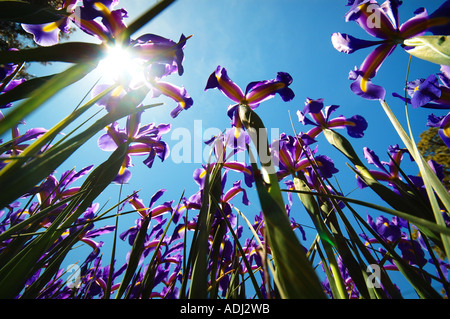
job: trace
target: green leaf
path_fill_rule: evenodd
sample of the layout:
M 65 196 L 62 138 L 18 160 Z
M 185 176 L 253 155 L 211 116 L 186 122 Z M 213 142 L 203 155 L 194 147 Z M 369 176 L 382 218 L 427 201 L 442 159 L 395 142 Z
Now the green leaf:
M 130 282 L 134 275 L 139 263 L 142 254 L 144 250 L 144 245 L 146 238 L 147 233 L 149 224 L 151 220 L 151 216 L 150 215 L 144 218 L 140 229 L 135 239 L 129 258 L 128 263 L 125 274 L 122 280 L 117 293 L 116 299 L 120 299 L 127 288 Z
M 23 288 L 27 280 L 33 273 L 35 265 L 42 256 L 63 233 L 68 228 L 75 222 L 78 217 L 82 214 L 113 180 L 117 176 L 126 153 L 128 145 L 125 143 L 119 146 L 110 156 L 107 160 L 92 171 L 81 186 L 80 191 L 87 191 L 82 197 L 69 204 L 56 218 L 43 234 L 40 235 L 30 243 L 4 266 L 0 271 L 0 298 L 14 298 Z
M 282 298 L 293 299 L 301 298 L 314 299 L 320 299 L 325 298 L 321 284 L 309 261 L 306 257 L 304 250 L 292 228 L 285 210 L 280 207 L 278 203 L 268 192 L 262 182 L 261 176 L 255 173 L 255 183 L 263 212 L 269 244 L 274 260 L 277 278 L 281 286 L 278 287 Z
M 0 135 L 4 134 L 5 132 L 13 127 L 27 116 L 38 108 L 62 89 L 76 82 L 81 79 L 92 70 L 92 67 L 84 64 L 79 64 L 73 66 L 67 70 L 60 73 L 54 76 L 38 88 L 32 92 L 29 98 L 17 106 L 0 121 Z
M 379 182 L 374 178 L 356 154 L 350 142 L 343 136 L 337 132 L 329 129 L 323 130 L 324 135 L 330 144 L 332 145 L 348 158 L 356 168 L 355 173 L 357 173 L 364 182 L 382 199 L 393 208 L 400 211 L 406 211 L 415 216 L 431 220 L 432 214 L 430 210 L 423 206 L 421 201 L 413 199 L 415 197 L 404 198 Z
M 158 1 L 155 5 L 130 24 L 126 28 L 121 36 L 122 39 L 125 39 L 130 36 L 136 32 L 146 24 L 150 22 L 154 18 L 166 8 L 176 0 L 161 0 L 163 1 Z
M 38 88 L 53 77 L 55 75 L 49 75 L 51 76 L 46 76 L 34 78 L 28 80 L 22 83 L 10 90 L 5 92 L 0 95 L 0 105 L 3 105 L 29 97 L 34 90 Z
M 333 275 L 329 280 L 335 298 L 347 299 L 348 297 L 344 282 L 332 250 L 336 245 L 335 241 L 333 236 L 327 228 L 322 218 L 321 210 L 318 203 L 313 196 L 305 193 L 298 193 L 300 199 L 310 216 L 318 232 L 323 244 L 324 249 L 330 264 L 331 271 Z M 301 190 L 310 191 L 310 189 L 306 182 L 294 176 L 294 185 L 297 190 Z
M 100 44 L 81 42 L 67 42 L 61 43 L 52 46 L 44 47 L 43 46 L 34 48 L 18 50 L 19 51 L 1 51 L 0 56 L 0 64 L 12 63 L 17 64 L 23 62 L 56 62 L 81 63 L 81 62 L 95 66 L 104 53 L 104 47 Z
M 220 165 L 214 165 L 211 174 L 208 169 L 205 179 L 205 184 L 203 192 L 202 205 L 198 216 L 197 225 L 197 236 L 193 238 L 191 250 L 193 253 L 193 261 L 191 283 L 189 294 L 189 299 L 203 299 L 207 298 L 208 283 L 207 279 L 208 275 L 207 271 L 208 265 L 207 259 L 208 255 L 208 240 L 211 228 L 211 222 L 215 212 L 215 206 L 212 205 L 212 198 L 215 198 L 218 203 L 220 201 L 221 193 L 221 178 L 220 173 L 221 169 Z
M 265 221 L 268 240 L 274 259 L 277 279 L 280 284 L 278 288 L 283 298 L 325 298 L 320 282 L 304 252 L 303 248 L 291 226 L 285 208 L 273 161 L 268 144 L 267 131 L 261 119 L 248 105 L 239 104 L 239 116 L 251 138 L 258 152 L 258 157 L 261 164 L 261 172 L 258 168 L 249 148 L 248 150 L 252 165 L 255 182 Z
M 58 20 L 62 18 L 63 16 L 60 11 L 53 9 L 49 7 L 45 7 L 21 1 L 0 1 L 0 20 L 10 21 L 15 22 L 29 24 L 41 24 L 53 22 Z
M 407 220 L 416 225 L 425 227 L 442 234 L 450 235 L 450 228 L 443 226 L 437 224 L 431 221 L 418 217 L 412 215 L 408 213 L 375 204 L 368 202 L 355 199 L 338 195 L 326 194 L 301 190 L 283 190 L 288 192 L 309 194 L 312 195 L 329 198 L 333 198 L 344 202 L 348 202 L 360 205 L 378 210 Z
M 111 123 L 121 118 L 159 104 L 150 105 L 143 107 L 136 107 L 144 98 L 148 91 L 146 87 L 126 95 L 119 103 L 116 112 L 110 113 L 101 118 L 84 131 L 68 140 L 63 143 L 49 149 L 42 155 L 37 157 L 21 166 L 20 169 L 15 169 L 11 171 L 6 171 L 7 165 L 0 173 L 0 189 L 4 190 L 0 199 L 0 207 L 3 207 L 28 191 L 47 176 L 60 165 L 80 147 L 98 132 Z
M 450 212 L 450 195 L 447 190 L 437 176 L 426 162 L 411 139 L 405 131 L 386 102 L 381 100 L 380 99 L 380 104 L 408 150 L 418 166 L 425 185 L 428 197 L 432 207 L 432 212 L 437 224 L 443 227 L 446 227 L 436 196 L 438 197 L 446 211 Z M 450 236 L 441 234 L 441 246 L 442 244 L 448 258 L 450 258 Z
M 442 36 L 439 35 L 435 36 L 420 36 L 404 40 L 404 45 L 408 47 L 413 47 L 405 50 L 410 54 L 416 57 L 433 63 L 450 66 L 450 36 Z

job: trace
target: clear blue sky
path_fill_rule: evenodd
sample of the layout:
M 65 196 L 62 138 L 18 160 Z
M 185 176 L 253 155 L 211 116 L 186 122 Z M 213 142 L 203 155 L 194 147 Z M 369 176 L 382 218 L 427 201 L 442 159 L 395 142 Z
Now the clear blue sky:
M 165 105 L 145 113 L 141 122 L 171 123 L 173 129 L 186 128 L 194 135 L 194 121 L 202 121 L 203 130 L 210 128 L 226 129 L 231 126 L 225 110 L 231 102 L 217 90 L 204 92 L 206 80 L 219 64 L 226 68 L 231 79 L 243 88 L 251 81 L 273 79 L 278 71 L 290 72 L 294 80 L 291 86 L 297 97 L 285 104 L 278 96 L 262 105 L 256 110 L 268 128 L 276 128 L 282 133 L 293 134 L 289 118 L 290 111 L 297 132 L 306 131 L 297 120 L 296 111 L 303 108 L 306 98 L 324 98 L 325 105 L 334 104 L 341 105 L 335 114 L 349 116 L 359 114 L 366 118 L 369 125 L 364 138 L 358 140 L 349 138 L 356 151 L 362 156 L 362 147 L 367 146 L 374 150 L 385 161 L 388 146 L 400 141 L 378 102 L 365 100 L 353 94 L 349 88 L 348 72 L 360 64 L 371 49 L 361 50 L 351 55 L 337 52 L 330 41 L 332 32 L 346 33 L 366 39 L 370 37 L 354 23 L 345 23 L 346 1 L 326 0 L 305 1 L 291 0 L 231 0 L 227 1 L 209 0 L 178 0 L 155 19 L 135 34 L 154 33 L 177 41 L 182 33 L 194 36 L 185 44 L 184 76 L 172 75 L 167 80 L 178 85 L 184 85 L 194 101 L 193 108 L 183 112 L 174 120 L 170 118 L 169 112 L 175 105 L 171 99 L 159 98 Z M 188 197 L 197 191 L 197 186 L 192 178 L 193 170 L 201 165 L 197 163 L 174 164 L 170 157 L 164 164 L 157 160 L 150 170 L 141 163 L 144 158 L 135 157 L 131 185 L 124 185 L 123 196 L 141 188 L 141 197 L 147 205 L 152 194 L 162 187 L 168 190 L 161 200 L 177 200 L 184 189 Z M 373 82 L 387 88 L 387 102 L 396 113 L 400 121 L 404 123 L 404 103 L 390 96 L 393 91 L 401 93 L 404 86 L 409 56 L 399 46 L 383 65 Z M 96 78 L 92 76 L 51 100 L 47 107 L 39 111 L 27 121 L 31 125 L 51 127 L 47 120 L 55 123 L 71 110 Z M 57 176 L 74 166 L 78 169 L 90 164 L 98 164 L 110 155 L 97 148 L 95 138 L 57 171 Z M 323 138 L 319 138 L 319 153 L 331 156 L 340 172 L 337 177 L 344 192 L 351 192 L 356 186 L 354 176 L 345 164 L 344 158 L 327 144 Z M 407 0 L 400 8 L 400 23 L 412 17 L 415 9 L 424 5 L 431 13 L 442 1 Z M 129 14 L 127 21 L 131 22 L 155 2 L 145 0 L 121 1 L 118 6 L 125 8 Z M 439 66 L 413 58 L 409 79 L 413 80 L 439 71 Z M 416 136 L 425 129 L 426 118 L 430 110 L 411 110 L 413 129 Z M 252 220 L 260 208 L 254 189 L 249 194 L 252 205 L 246 208 L 236 200 L 236 205 Z M 297 221 L 306 225 L 312 225 L 297 200 L 293 213 Z M 119 187 L 112 187 L 99 199 L 101 206 L 108 197 L 111 204 L 117 201 Z M 373 201 L 377 198 L 372 192 L 366 190 L 353 192 L 351 197 Z M 133 225 L 136 216 L 120 218 L 121 231 Z M 71 39 L 90 41 L 80 32 L 76 32 Z M 171 140 L 170 132 L 164 140 L 173 147 L 179 141 Z M 44 68 L 37 66 L 29 70 L 41 73 Z M 308 242 L 314 238 L 315 232 L 307 232 Z M 66 67 L 56 63 L 53 68 L 58 69 Z M 361 208 L 361 215 L 365 217 L 365 209 Z M 109 256 L 107 247 L 102 253 Z M 48 111 L 55 116 L 48 119 Z

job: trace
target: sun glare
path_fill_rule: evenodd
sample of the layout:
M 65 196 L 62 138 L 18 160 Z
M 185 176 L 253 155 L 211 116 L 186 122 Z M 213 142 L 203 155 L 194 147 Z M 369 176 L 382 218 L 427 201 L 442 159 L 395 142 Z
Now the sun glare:
M 137 58 L 133 57 L 127 48 L 120 46 L 109 47 L 106 57 L 102 60 L 100 62 L 98 67 L 103 77 L 113 81 L 128 80 L 131 82 L 130 85 L 133 86 L 133 84 L 139 84 L 145 80 L 144 67 Z

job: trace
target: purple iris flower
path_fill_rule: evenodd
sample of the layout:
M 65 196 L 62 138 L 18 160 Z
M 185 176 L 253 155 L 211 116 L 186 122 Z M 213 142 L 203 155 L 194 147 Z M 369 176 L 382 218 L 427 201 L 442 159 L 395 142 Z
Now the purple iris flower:
M 374 151 L 373 151 L 367 147 L 364 147 L 364 155 L 367 160 L 369 164 L 372 164 L 376 166 L 378 170 L 369 170 L 370 174 L 377 180 L 382 181 L 386 181 L 395 189 L 400 186 L 401 180 L 399 169 L 400 164 L 403 158 L 404 153 L 408 153 L 407 149 L 400 149 L 398 145 L 394 145 L 389 148 L 389 153 L 391 158 L 389 162 L 381 161 Z M 357 183 L 360 188 L 365 188 L 367 185 L 357 176 Z
M 17 86 L 21 84 L 27 80 L 23 79 L 20 79 L 18 80 L 12 80 L 6 85 L 1 93 L 3 94 L 4 93 L 13 89 Z M 9 104 L 1 105 L 0 104 L 0 109 L 12 107 L 12 103 L 7 103 Z M 8 75 L 11 73 L 5 73 Z
M 0 154 L 0 169 L 7 165 L 9 156 L 17 156 L 23 152 L 29 145 L 27 142 L 38 138 L 42 135 L 48 131 L 43 128 L 33 128 L 28 130 L 23 134 L 20 133 L 18 125 L 15 125 L 11 130 L 12 136 L 12 140 L 6 143 L 8 147 L 4 155 Z M 0 111 L 0 121 L 3 117 L 3 115 Z M 19 124 L 26 124 L 22 120 Z
M 78 7 L 74 12 L 72 20 L 86 33 L 95 37 L 105 42 L 115 39 L 126 27 L 126 26 L 122 19 L 129 17 L 127 15 L 127 11 L 123 9 L 117 9 L 113 10 L 118 3 L 118 1 L 104 0 L 96 1 L 98 0 L 84 0 L 82 6 Z
M 80 288 L 80 295 L 85 296 L 85 298 L 93 298 L 96 296 L 101 296 L 106 293 L 107 285 L 110 275 L 110 267 L 114 267 L 115 261 L 112 265 L 108 265 L 104 267 L 101 266 L 101 255 L 93 261 L 92 265 L 88 270 L 86 267 L 82 267 L 81 272 L 81 276 L 82 284 Z M 126 269 L 127 265 L 125 262 L 120 268 L 115 271 L 115 268 L 113 268 L 112 276 L 112 280 L 111 291 L 112 292 L 118 289 L 121 282 L 114 284 L 115 280 L 122 275 Z
M 133 90 L 140 86 L 145 85 L 152 91 L 152 98 L 158 97 L 162 94 L 174 100 L 178 104 L 170 113 L 172 118 L 177 117 L 181 111 L 189 109 L 193 104 L 193 100 L 183 86 L 180 87 L 160 79 L 178 71 L 178 75 L 182 75 L 184 71 L 182 64 L 184 57 L 183 50 L 185 42 L 188 38 L 182 35 L 178 44 L 171 40 L 152 34 L 145 34 L 137 39 L 136 41 L 132 41 L 126 49 L 130 56 L 142 70 L 135 70 L 142 73 L 142 80 L 134 79 L 139 74 L 131 74 L 131 78 L 125 78 L 121 76 L 119 80 L 121 84 L 118 88 L 108 94 L 97 102 L 98 105 L 103 106 L 110 112 L 112 111 L 120 100 L 128 91 Z M 103 84 L 99 84 L 93 90 L 91 95 L 96 96 L 110 86 Z M 123 85 L 126 81 L 129 87 Z M 137 81 L 138 83 L 132 84 Z
M 180 76 L 184 74 L 184 69 L 182 65 L 184 58 L 184 54 L 183 50 L 186 42 L 191 36 L 187 37 L 183 34 L 180 37 L 178 43 L 166 38 L 153 34 L 145 34 L 130 42 L 137 55 L 143 57 L 144 60 L 148 61 L 155 60 L 170 66 L 170 73 L 177 71 Z
M 234 160 L 234 156 L 238 153 L 245 151 L 247 146 L 250 142 L 250 137 L 245 131 L 237 137 L 236 136 L 233 129 L 229 129 L 224 133 L 212 137 L 204 143 L 213 147 L 213 153 L 216 159 L 217 160 L 194 171 L 194 179 L 202 189 L 204 185 L 204 179 L 206 176 L 207 172 L 211 173 L 215 165 L 219 164 L 228 170 L 243 173 L 245 184 L 249 187 L 251 187 L 254 180 L 251 165 L 247 164 L 243 161 Z
M 233 183 L 233 185 L 229 190 L 225 192 L 225 185 L 227 180 L 228 172 L 230 170 L 226 169 L 221 178 L 222 191 L 222 195 L 220 201 L 221 206 L 222 204 L 222 210 L 228 215 L 232 214 L 231 207 L 232 207 L 229 202 L 240 193 L 242 193 L 242 203 L 245 205 L 249 205 L 250 203 L 248 199 L 247 194 L 245 189 L 241 187 L 241 181 L 237 181 Z M 202 168 L 203 169 L 196 169 L 193 175 L 196 182 L 199 186 L 199 193 L 203 196 L 203 188 L 205 184 L 206 170 Z M 221 214 L 219 213 L 217 215 L 221 220 Z
M 406 91 L 411 98 L 406 98 L 396 93 L 392 95 L 401 99 L 406 102 L 411 104 L 413 108 L 424 107 L 422 108 L 445 109 L 450 109 L 450 66 L 441 65 L 441 72 L 437 76 L 433 74 L 424 79 L 419 79 L 407 83 Z M 442 84 L 438 83 L 440 79 Z
M 81 218 L 78 219 L 76 223 L 78 226 L 70 228 L 68 233 L 65 233 L 68 235 L 77 231 L 83 229 L 82 233 L 78 235 L 81 242 L 83 242 L 90 246 L 93 250 L 87 258 L 86 261 L 88 263 L 96 258 L 100 254 L 100 249 L 104 243 L 103 241 L 95 241 L 94 238 L 114 231 L 115 227 L 110 225 L 105 226 L 95 229 L 92 223 L 86 227 L 84 224 L 90 221 L 95 218 L 95 214 L 99 207 L 99 203 L 94 203 L 88 208 Z
M 153 208 L 154 203 L 161 197 L 166 190 L 165 189 L 161 189 L 154 194 L 151 198 L 149 206 L 147 208 L 142 201 L 135 192 L 129 200 L 128 200 L 132 207 L 137 210 L 137 211 L 141 216 L 143 218 L 150 216 L 153 218 L 173 211 L 172 205 L 173 201 L 166 202 Z
M 164 214 L 174 212 L 172 207 L 173 201 L 168 201 L 156 206 L 155 204 L 158 199 L 163 195 L 166 190 L 162 189 L 156 192 L 151 198 L 148 206 L 145 206 L 142 201 L 139 197 L 135 191 L 128 201 L 131 206 L 139 213 L 140 217 L 136 221 L 136 226 L 130 228 L 119 235 L 122 240 L 125 240 L 128 236 L 128 241 L 130 245 L 133 245 L 135 239 L 140 229 L 145 218 L 149 216 L 153 219 L 157 220 L 157 225 L 153 227 L 151 235 L 157 233 L 161 230 L 162 223 L 160 217 Z
M 303 111 L 298 110 L 297 113 L 300 122 L 301 122 L 305 125 L 312 125 L 316 126 L 306 133 L 309 137 L 313 139 L 322 132 L 323 129 L 338 128 L 346 128 L 348 133 L 351 137 L 358 138 L 362 138 L 368 125 L 366 120 L 361 115 L 355 115 L 349 118 L 342 116 L 332 119 L 330 119 L 330 115 L 340 106 L 332 105 L 324 107 L 323 99 L 314 100 L 307 98 Z M 309 115 L 312 119 L 307 118 L 306 115 Z
M 103 42 L 107 42 L 116 38 L 126 27 L 123 19 L 127 17 L 127 12 L 123 9 L 119 9 L 113 10 L 119 1 L 103 0 L 84 0 L 81 6 L 77 6 L 77 0 L 65 0 L 61 10 L 61 19 L 54 22 L 42 24 L 22 24 L 22 28 L 27 32 L 33 35 L 34 40 L 38 45 L 45 46 L 56 45 L 59 41 L 59 36 L 60 32 L 68 33 L 70 29 L 70 21 L 74 22 L 80 29 L 86 33 L 99 39 Z
M 367 217 L 367 221 L 370 226 L 386 241 L 392 243 L 402 238 L 401 225 L 394 220 L 391 221 L 383 216 L 378 216 L 374 222 L 373 218 L 369 215 Z
M 120 145 L 124 143 L 129 143 L 128 151 L 116 180 L 119 183 L 126 183 L 131 178 L 131 174 L 127 168 L 133 166 L 130 156 L 138 156 L 147 155 L 148 157 L 144 160 L 144 164 L 151 169 L 156 155 L 163 161 L 169 157 L 169 149 L 166 143 L 161 140 L 162 134 L 166 134 L 170 129 L 170 124 L 164 124 L 156 125 L 152 123 L 141 127 L 140 120 L 142 112 L 138 112 L 127 117 L 126 128 L 120 130 L 118 122 L 114 122 L 106 128 L 107 132 L 98 139 L 98 146 L 105 151 L 114 151 Z
M 272 143 L 271 148 L 274 156 L 277 160 L 279 168 L 277 175 L 280 180 L 289 175 L 295 174 L 297 172 L 304 172 L 310 174 L 306 171 L 311 165 L 308 159 L 314 157 L 314 161 L 319 167 L 319 171 L 324 177 L 328 178 L 338 171 L 329 157 L 322 155 L 315 156 L 312 154 L 305 154 L 305 153 L 297 137 L 289 136 L 283 133 L 280 137 L 280 139 Z
M 349 3 L 350 8 L 345 17 L 345 21 L 354 21 L 365 31 L 371 36 L 380 39 L 375 41 L 369 41 L 356 38 L 347 34 L 335 33 L 331 37 L 332 43 L 336 50 L 349 54 L 363 48 L 377 46 L 366 58 L 360 66 L 349 73 L 349 79 L 353 81 L 350 87 L 354 93 L 368 99 L 384 99 L 385 95 L 385 89 L 380 86 L 373 84 L 371 80 L 376 74 L 384 61 L 395 49 L 398 44 L 402 44 L 404 40 L 421 35 L 428 31 L 434 34 L 447 30 L 450 26 L 450 19 L 448 14 L 450 1 L 447 1 L 433 13 L 429 15 L 425 9 L 421 8 L 415 11 L 415 16 L 404 23 L 400 25 L 398 11 L 401 1 L 395 0 L 387 1 L 380 5 L 376 0 L 357 0 Z
M 209 78 L 206 85 L 205 90 L 217 88 L 225 95 L 238 104 L 244 104 L 248 105 L 254 109 L 262 102 L 274 97 L 278 93 L 284 101 L 291 101 L 294 97 L 294 92 L 288 87 L 292 82 L 292 77 L 287 73 L 278 71 L 276 79 L 253 82 L 249 83 L 246 88 L 245 93 L 228 77 L 226 69 L 218 66 L 215 72 L 212 73 Z
M 14 72 L 18 65 L 11 63 L 6 63 L 8 64 L 4 64 L 0 65 L 0 82 L 3 81 L 3 80 Z M 15 48 L 10 48 L 9 51 L 17 51 L 17 49 Z
M 239 86 L 230 79 L 225 68 L 218 66 L 214 72 L 209 77 L 206 85 L 205 90 L 217 88 L 225 95 L 237 104 L 230 105 L 228 109 L 228 114 L 232 121 L 233 126 L 240 130 L 243 126 L 239 119 L 238 113 L 238 105 L 241 104 L 247 105 L 253 109 L 259 106 L 260 103 L 274 97 L 277 93 L 281 96 L 282 100 L 286 102 L 292 100 L 295 95 L 293 91 L 289 87 L 293 80 L 289 73 L 283 72 L 278 72 L 276 78 L 271 80 L 259 81 L 252 82 L 248 84 L 244 93 Z
M 427 126 L 434 127 L 439 127 L 438 133 L 441 138 L 447 146 L 448 147 L 450 148 L 450 113 L 446 114 L 448 115 L 438 117 L 433 114 L 429 115 L 428 119 Z

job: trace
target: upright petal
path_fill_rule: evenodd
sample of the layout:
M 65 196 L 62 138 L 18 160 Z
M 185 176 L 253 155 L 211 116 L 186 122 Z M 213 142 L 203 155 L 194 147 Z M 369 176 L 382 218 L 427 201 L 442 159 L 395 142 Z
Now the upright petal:
M 222 93 L 235 102 L 239 103 L 245 99 L 244 93 L 242 91 L 239 86 L 238 86 L 228 77 L 226 69 L 218 66 L 215 72 L 212 73 L 208 79 L 207 84 L 205 90 L 216 88 L 220 90 Z
M 430 21 L 427 12 L 424 8 L 419 8 L 414 12 L 415 16 L 404 23 L 400 26 L 399 30 L 402 38 L 406 39 L 412 37 L 422 35 L 426 31 L 429 26 Z
M 346 21 L 354 21 L 369 34 L 380 39 L 389 39 L 396 35 L 397 31 L 395 26 L 381 6 L 377 2 L 376 0 L 360 0 L 354 2 L 346 16 Z

